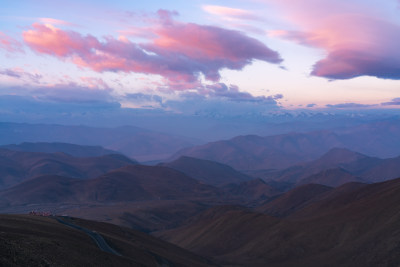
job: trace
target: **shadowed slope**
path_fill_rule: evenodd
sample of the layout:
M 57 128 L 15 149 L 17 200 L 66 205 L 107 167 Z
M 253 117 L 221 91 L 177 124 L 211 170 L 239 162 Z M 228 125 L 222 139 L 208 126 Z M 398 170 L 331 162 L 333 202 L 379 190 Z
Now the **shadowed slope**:
M 379 182 L 384 181 L 389 179 L 393 179 L 400 176 L 400 156 L 398 157 L 381 160 L 378 164 L 373 165 L 375 166 L 370 166 L 370 168 L 366 168 L 360 175 L 366 179 L 372 182 Z
M 302 179 L 298 182 L 299 185 L 304 184 L 309 184 L 311 183 L 324 185 L 328 186 L 335 187 L 351 182 L 366 182 L 364 179 L 357 177 L 353 175 L 349 172 L 341 168 L 336 168 L 332 169 L 328 169 Z
M 87 181 L 87 191 L 92 190 L 92 193 L 89 194 L 89 198 L 98 201 L 142 200 L 159 199 L 180 199 L 207 196 L 217 196 L 217 191 L 213 186 L 204 185 L 180 172 L 166 167 L 155 166 L 131 165 L 110 172 L 98 178 Z
M 93 178 L 103 174 L 113 169 L 116 169 L 129 164 L 135 164 L 136 162 L 122 155 L 116 154 L 106 155 L 99 157 L 78 158 L 62 153 L 49 153 L 29 152 L 13 151 L 4 149 L 0 149 L 0 188 L 5 188 L 10 187 L 33 177 L 43 175 L 56 175 L 65 176 L 82 179 Z
M 243 182 L 239 184 L 230 184 L 220 188 L 229 195 L 237 196 L 243 199 L 242 204 L 248 204 L 245 202 L 254 202 L 259 203 L 260 201 L 264 201 L 281 193 L 282 191 L 277 189 L 260 179 L 255 179 Z
M 208 160 L 204 160 L 183 156 L 174 161 L 162 164 L 164 166 L 172 168 L 180 171 L 186 174 L 191 177 L 196 179 L 204 183 L 214 185 L 220 185 L 232 183 L 239 183 L 245 181 L 252 179 L 251 178 L 235 170 L 231 167 L 227 165 L 215 162 Z
M 397 266 L 400 261 L 399 245 L 400 241 L 400 232 L 398 228 L 400 221 L 400 178 L 382 183 L 367 185 L 352 183 L 330 191 L 320 194 L 320 198 L 300 209 L 291 217 L 280 219 L 242 209 L 223 208 L 223 211 L 213 208 L 190 220 L 185 226 L 158 234 L 163 238 L 193 251 L 216 258 L 222 262 L 247 266 Z
M 316 184 L 307 184 L 295 188 L 285 193 L 271 201 L 261 206 L 257 207 L 257 211 L 266 213 L 271 215 L 278 216 L 286 216 L 300 209 L 305 206 L 317 196 L 332 190 L 332 187 Z
M 143 233 L 109 224 L 90 221 L 69 219 L 76 224 L 94 230 L 102 235 L 112 247 L 118 251 L 123 256 L 118 256 L 101 251 L 89 236 L 82 232 L 64 225 L 51 218 L 22 215 L 0 215 L 0 265 L 5 266 L 156 266 L 165 264 L 176 266 L 210 266 L 214 264 L 208 260 L 170 244 L 156 239 Z
M 64 177 L 52 175 L 42 176 L 31 179 L 0 193 L 0 197 L 7 203 L 12 204 L 53 203 L 73 202 L 74 203 L 89 203 L 94 202 L 105 203 L 131 201 L 154 200 L 191 199 L 202 197 L 213 197 L 217 196 L 218 192 L 214 187 L 202 184 L 178 171 L 164 167 L 135 165 L 131 165 L 110 172 L 97 178 L 88 180 L 80 180 Z

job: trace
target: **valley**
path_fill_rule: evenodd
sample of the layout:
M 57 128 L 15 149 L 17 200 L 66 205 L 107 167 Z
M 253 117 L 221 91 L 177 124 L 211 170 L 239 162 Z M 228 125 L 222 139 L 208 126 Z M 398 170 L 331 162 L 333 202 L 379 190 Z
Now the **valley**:
M 113 256 L 92 249 L 94 253 L 103 253 L 112 266 L 137 266 L 136 258 L 124 257 L 124 249 L 132 250 L 130 241 L 125 241 L 108 233 L 114 227 L 142 235 L 140 243 L 142 247 L 148 239 L 184 250 L 188 258 L 176 260 L 191 261 L 190 266 L 249 266 L 317 266 L 352 266 L 356 265 L 371 266 L 379 263 L 387 267 L 400 260 L 400 254 L 395 253 L 400 236 L 396 234 L 400 211 L 398 204 L 400 170 L 397 157 L 389 158 L 372 157 L 349 149 L 317 145 L 319 152 L 310 160 L 306 156 L 287 165 L 259 167 L 236 169 L 223 161 L 215 161 L 215 154 L 205 154 L 200 158 L 193 157 L 195 147 L 188 150 L 187 154 L 165 162 L 145 165 L 118 152 L 97 147 L 63 143 L 42 142 L 3 146 L 0 150 L 1 170 L 0 211 L 7 220 L 20 220 L 30 224 L 50 223 L 54 219 L 19 215 L 33 212 L 66 216 L 82 227 L 90 226 L 91 231 L 104 226 L 108 230 L 101 233 L 121 256 Z M 221 152 L 227 149 L 229 162 L 240 162 L 245 152 L 266 162 L 273 155 L 279 154 L 288 159 L 299 157 L 301 151 L 315 150 L 309 144 L 313 139 L 290 139 L 290 146 L 285 145 L 288 137 L 267 137 L 279 143 L 272 154 L 265 152 L 271 146 L 270 141 L 263 145 L 240 145 L 248 151 L 241 153 L 212 142 L 206 146 Z M 172 264 L 169 252 L 162 256 L 151 253 L 147 257 L 136 251 L 147 262 L 143 265 Z M 32 254 L 25 255 L 17 261 L 38 261 Z M 30 232 L 26 238 L 43 234 L 36 232 Z M 44 260 L 53 263 L 61 259 L 50 258 Z M 150 245 L 149 250 L 158 250 L 157 246 Z M 173 265 L 189 266 L 181 262 Z M 120 247 L 118 242 L 125 242 Z

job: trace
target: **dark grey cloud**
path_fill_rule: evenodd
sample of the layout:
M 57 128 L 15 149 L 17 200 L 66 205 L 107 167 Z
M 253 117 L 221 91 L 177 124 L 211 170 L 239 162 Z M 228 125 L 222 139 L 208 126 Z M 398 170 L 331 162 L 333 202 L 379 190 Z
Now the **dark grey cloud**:
M 35 84 L 39 83 L 39 82 L 42 77 L 42 75 L 38 74 L 34 74 L 24 71 L 20 69 L 16 69 L 4 68 L 2 69 L 0 69 L 0 75 L 8 76 L 14 78 L 25 81 L 33 82 Z
M 270 96 L 254 96 L 248 92 L 240 91 L 239 87 L 235 85 L 231 85 L 229 86 L 223 83 L 216 83 L 214 84 L 205 86 L 205 92 L 209 98 L 222 98 L 227 99 L 232 101 L 255 102 L 270 104 L 277 104 L 276 100 L 282 99 L 284 95 L 278 94 Z
M 127 94 L 123 96 L 123 98 L 131 102 L 140 103 L 140 102 L 149 103 L 155 103 L 162 107 L 163 105 L 163 99 L 161 96 L 154 94 L 135 93 L 130 93 L 132 94 Z
M 344 109 L 361 108 L 366 108 L 376 106 L 376 105 L 363 104 L 355 103 L 342 103 L 338 104 L 330 104 L 326 105 L 326 107 L 331 108 Z
M 399 98 L 395 98 L 388 102 L 381 103 L 381 105 L 385 106 L 396 105 L 400 105 L 400 96 Z

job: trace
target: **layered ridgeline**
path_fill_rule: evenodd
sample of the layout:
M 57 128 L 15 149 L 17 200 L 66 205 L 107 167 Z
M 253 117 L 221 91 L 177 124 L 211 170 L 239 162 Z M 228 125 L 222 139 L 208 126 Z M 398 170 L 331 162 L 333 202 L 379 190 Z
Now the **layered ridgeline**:
M 144 166 L 119 154 L 115 154 L 96 157 L 74 157 L 61 152 L 50 153 L 13 151 L 1 149 L 3 187 L 0 191 L 0 211 L 4 213 L 25 213 L 35 209 L 48 211 L 59 214 L 69 214 L 86 218 L 107 221 L 139 229 L 148 232 L 175 227 L 188 218 L 212 206 L 227 203 L 249 205 L 267 200 L 283 192 L 267 184 L 259 179 L 254 179 L 239 172 L 228 166 L 214 162 L 195 159 L 191 159 L 175 162 L 175 167 L 180 166 L 185 169 L 192 170 L 191 174 L 194 178 L 180 171 L 164 166 Z M 198 173 L 202 168 L 204 172 Z
M 374 157 L 386 158 L 395 157 L 400 155 L 400 123 L 397 121 L 382 121 L 334 131 L 320 131 L 305 133 L 291 133 L 264 137 L 253 135 L 240 136 L 227 140 L 213 142 L 202 145 L 184 149 L 176 153 L 172 159 L 178 158 L 181 156 L 186 156 L 215 161 L 229 165 L 238 170 L 254 170 L 281 169 L 289 167 L 299 163 L 317 159 L 334 147 L 345 148 Z
M 130 159 L 120 154 L 112 154 L 95 157 L 75 157 L 61 152 L 51 153 L 34 152 L 14 151 L 6 149 L 0 149 L 0 189 L 7 188 L 29 179 L 46 174 L 53 175 L 58 175 L 81 179 L 85 179 L 94 178 L 111 170 L 132 164 L 138 164 L 135 160 Z
M 34 209 L 45 210 L 60 214 L 67 214 L 92 219 L 108 221 L 142 230 L 148 232 L 175 227 L 188 218 L 212 206 L 229 203 L 248 205 L 269 199 L 282 193 L 259 179 L 236 183 L 234 176 L 232 182 L 222 187 L 215 187 L 190 177 L 179 171 L 162 166 L 127 165 L 121 168 L 112 170 L 98 177 L 89 179 L 79 179 L 56 175 L 41 175 L 22 182 L 10 188 L 0 191 L 0 211 L 8 213 L 23 213 Z
M 383 181 L 400 177 L 400 157 L 382 159 L 374 157 L 370 157 L 344 148 L 333 148 L 316 160 L 298 164 L 282 170 L 256 171 L 248 172 L 255 177 L 261 177 L 268 181 L 273 181 L 287 184 L 291 187 L 304 184 L 313 183 L 336 187 L 348 182 L 358 182 L 371 183 Z
M 0 192 L 0 198 L 4 201 L 10 204 L 33 204 L 37 203 L 44 204 L 69 203 L 107 203 L 131 201 L 186 199 L 200 197 L 215 197 L 218 192 L 214 187 L 202 184 L 180 172 L 168 168 L 162 167 L 135 165 L 129 165 L 112 171 L 93 179 L 77 179 L 54 175 L 45 175 L 36 177 L 23 182 L 13 187 Z
M 155 166 L 144 166 L 120 154 L 101 155 L 93 157 L 76 157 L 59 151 L 54 153 L 0 150 L 0 155 L 3 187 L 0 191 L 0 212 L 5 213 L 25 213 L 36 210 L 108 222 L 147 232 L 190 251 L 181 250 L 182 258 L 175 258 L 166 251 L 174 248 L 154 239 L 149 243 L 161 245 L 161 249 L 147 246 L 147 236 L 130 235 L 130 242 L 118 240 L 103 232 L 107 240 L 123 255 L 128 252 L 139 256 L 141 247 L 147 251 L 139 262 L 144 266 L 154 259 L 160 265 L 194 266 L 213 263 L 201 257 L 209 258 L 218 265 L 259 266 L 380 266 L 395 266 L 400 260 L 397 250 L 400 239 L 397 229 L 400 222 L 398 205 L 400 193 L 400 183 L 398 179 L 380 182 L 398 176 L 398 157 L 385 159 L 370 156 L 342 148 L 334 148 L 322 154 L 319 158 L 279 170 L 254 170 L 243 173 L 228 165 L 208 160 L 185 157 Z M 11 249 L 2 251 L 5 265 L 16 250 L 22 248 L 21 262 L 30 261 L 36 263 L 41 250 L 49 244 L 58 244 L 51 253 L 61 253 L 58 249 L 70 251 L 71 255 L 79 255 L 72 249 L 76 233 L 72 233 L 67 247 L 57 239 L 53 242 L 54 232 L 63 230 L 46 222 L 47 234 L 35 226 L 35 230 L 16 234 L 23 245 L 17 247 L 16 236 L 3 234 L 0 245 Z M 98 229 L 115 227 L 76 220 L 87 228 Z M 130 257 L 115 259 L 121 266 L 138 263 Z M 44 253 L 46 264 L 57 264 L 59 260 Z M 87 255 L 97 255 L 98 251 L 85 242 L 81 244 L 91 252 Z M 101 253 L 97 256 L 105 262 L 115 262 L 112 258 L 102 257 Z M 113 235 L 120 230 L 126 234 L 128 230 L 113 228 Z M 3 233 L 12 232 L 9 226 L 5 226 Z M 42 223 L 28 218 L 28 224 Z M 39 244 L 29 241 L 33 239 L 44 240 Z M 82 262 L 90 261 L 84 256 Z M 36 252 L 24 257 L 30 251 Z

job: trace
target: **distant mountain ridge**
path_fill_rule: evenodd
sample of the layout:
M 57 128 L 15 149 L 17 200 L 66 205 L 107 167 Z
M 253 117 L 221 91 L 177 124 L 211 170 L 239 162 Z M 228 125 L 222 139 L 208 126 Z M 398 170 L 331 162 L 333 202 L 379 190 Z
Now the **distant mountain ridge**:
M 311 160 L 321 155 L 333 146 L 340 146 L 337 136 L 333 133 L 324 131 L 320 132 L 306 134 L 300 133 L 294 133 L 282 135 L 263 137 L 252 135 L 240 136 L 227 140 L 213 142 L 203 145 L 185 149 L 178 152 L 172 157 L 175 158 L 185 155 L 187 156 L 216 161 L 229 165 L 238 170 L 273 169 L 279 169 L 288 167 L 303 161 Z
M 50 143 L 48 142 L 25 142 L 18 144 L 14 144 L 4 145 L 0 146 L 0 149 L 6 149 L 15 151 L 34 152 L 52 153 L 61 152 L 68 154 L 75 157 L 92 157 L 101 156 L 109 154 L 118 154 L 119 152 L 101 147 L 102 146 L 86 146 L 67 143 L 55 142 Z
M 255 171 L 251 173 L 253 177 L 261 177 L 266 180 L 276 181 L 283 183 L 290 183 L 294 186 L 310 183 L 316 183 L 336 187 L 349 182 L 375 183 L 400 177 L 400 157 L 383 159 L 367 156 L 347 149 L 339 148 L 333 148 L 316 160 L 307 162 L 292 166 L 286 169 L 266 172 L 261 171 L 259 172 Z
M 252 170 L 283 169 L 304 162 L 314 160 L 321 156 L 325 153 L 334 148 L 344 148 L 374 157 L 386 158 L 400 156 L 400 121 L 391 121 L 373 122 L 353 127 L 340 129 L 335 131 L 331 130 L 326 130 L 303 133 L 290 133 L 263 137 L 255 135 L 250 135 L 238 136 L 228 140 L 222 140 L 183 149 L 174 154 L 171 159 L 175 159 L 181 156 L 186 156 L 210 160 L 229 165 L 238 170 Z
M 77 126 L 46 124 L 36 124 L 18 123 L 0 122 L 0 145 L 17 144 L 24 142 L 58 142 L 89 146 L 101 146 L 107 149 L 114 150 L 141 161 L 146 161 L 162 159 L 168 157 L 178 150 L 196 144 L 195 140 L 190 138 L 157 132 L 133 126 L 122 126 L 113 128 L 101 127 Z

